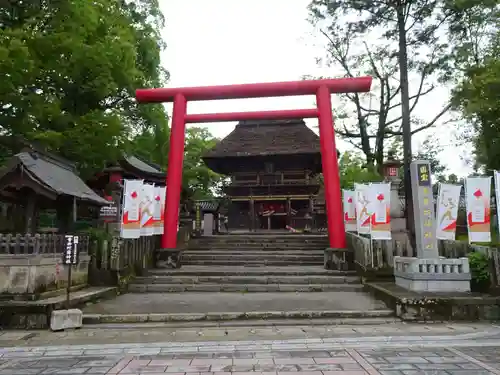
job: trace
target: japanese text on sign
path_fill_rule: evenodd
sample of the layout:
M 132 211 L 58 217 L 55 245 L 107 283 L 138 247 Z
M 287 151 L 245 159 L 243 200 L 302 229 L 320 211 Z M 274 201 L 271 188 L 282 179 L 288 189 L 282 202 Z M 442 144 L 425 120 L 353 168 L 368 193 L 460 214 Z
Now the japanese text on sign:
M 431 172 L 430 163 L 423 160 L 421 161 L 415 161 L 411 163 L 410 169 L 412 185 L 412 190 L 416 241 L 417 249 L 417 256 L 424 258 L 438 258 L 435 230 L 434 203 L 432 191 Z
M 430 170 L 428 165 L 422 164 L 424 165 L 419 165 L 418 170 L 418 182 L 419 186 L 430 186 Z
M 63 256 L 63 264 L 68 265 L 74 265 L 78 264 L 79 258 L 79 250 L 78 248 L 79 240 L 78 236 L 66 235 L 65 238 L 65 244 Z

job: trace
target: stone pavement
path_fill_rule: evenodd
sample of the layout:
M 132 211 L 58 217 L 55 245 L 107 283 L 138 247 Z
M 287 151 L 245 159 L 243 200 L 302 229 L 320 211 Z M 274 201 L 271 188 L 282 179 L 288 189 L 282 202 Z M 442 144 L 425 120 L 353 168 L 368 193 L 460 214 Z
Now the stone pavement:
M 18 345 L 0 349 L 0 375 L 84 374 L 89 375 L 107 374 L 114 375 L 196 375 L 239 374 L 243 375 L 292 373 L 298 375 L 467 375 L 500 374 L 500 326 L 484 324 L 448 324 L 416 325 L 402 324 L 389 326 L 330 326 L 334 337 L 313 337 L 314 330 L 300 338 L 285 339 L 276 332 L 272 335 L 273 327 L 258 328 L 248 327 L 238 327 L 214 341 L 177 341 L 168 335 L 166 328 L 144 328 L 150 332 L 156 331 L 164 334 L 163 342 L 149 342 L 125 343 L 125 332 L 133 332 L 141 337 L 142 328 L 85 329 L 61 334 L 39 333 L 38 337 L 47 339 L 51 335 L 58 337 L 83 337 L 85 333 L 93 333 L 94 343 L 70 345 L 70 340 L 57 340 L 58 346 L 37 345 L 21 347 L 19 341 L 29 342 L 34 339 L 33 332 L 6 332 L 2 334 L 4 345 Z M 268 330 L 270 339 L 249 339 L 252 330 Z M 110 344 L 99 343 L 108 331 L 116 331 L 115 342 Z M 247 331 L 247 340 L 236 340 L 230 336 L 238 331 Z M 177 337 L 189 329 L 177 327 Z M 399 335 L 388 335 L 400 328 Z M 296 328 L 283 326 L 282 331 Z M 208 329 L 196 328 L 202 333 Z M 227 332 L 228 328 L 216 328 Z
M 125 294 L 111 300 L 106 300 L 96 304 L 87 306 L 83 310 L 85 314 L 122 314 L 127 313 L 131 314 L 150 313 L 178 313 L 193 314 L 211 312 L 253 312 L 282 311 L 363 311 L 383 310 L 387 309 L 383 303 L 374 299 L 370 295 L 358 292 L 293 293 L 163 293 Z

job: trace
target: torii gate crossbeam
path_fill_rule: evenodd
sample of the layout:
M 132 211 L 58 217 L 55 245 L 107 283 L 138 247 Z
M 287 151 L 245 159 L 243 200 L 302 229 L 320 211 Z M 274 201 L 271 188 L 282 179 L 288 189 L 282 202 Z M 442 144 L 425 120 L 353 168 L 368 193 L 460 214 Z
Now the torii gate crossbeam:
M 177 244 L 177 229 L 181 188 L 185 133 L 186 123 L 220 122 L 227 121 L 291 119 L 298 118 L 318 118 L 326 203 L 330 247 L 336 249 L 344 249 L 346 245 L 340 182 L 332 115 L 331 93 L 369 92 L 372 80 L 371 76 L 352 78 L 329 79 L 232 85 L 176 88 L 141 89 L 136 91 L 137 102 L 143 103 L 174 102 L 173 108 L 167 176 L 167 186 L 164 228 L 161 245 L 165 249 L 175 249 Z M 308 109 L 229 113 L 187 114 L 187 102 L 192 101 L 266 97 L 296 96 L 299 95 L 316 95 L 317 109 Z

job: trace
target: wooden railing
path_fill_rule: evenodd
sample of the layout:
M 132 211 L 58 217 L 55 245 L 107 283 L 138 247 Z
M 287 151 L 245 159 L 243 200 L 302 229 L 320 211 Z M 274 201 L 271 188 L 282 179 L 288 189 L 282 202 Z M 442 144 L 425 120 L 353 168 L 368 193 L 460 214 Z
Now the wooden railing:
M 62 254 L 65 246 L 65 236 L 61 234 L 0 234 L 0 254 L 22 255 L 35 254 Z M 87 253 L 89 249 L 90 237 L 86 235 L 77 234 L 79 237 L 78 245 L 80 253 Z
M 413 252 L 408 242 L 407 241 L 389 240 L 371 240 L 370 238 L 349 232 L 346 233 L 347 247 L 353 250 L 355 262 L 363 269 L 380 269 L 393 268 L 394 260 L 394 256 L 413 256 Z
M 160 247 L 160 236 L 149 236 L 135 239 L 124 239 L 117 237 L 113 237 L 110 239 L 94 240 L 91 253 L 92 257 L 92 267 L 101 270 L 107 270 L 120 271 L 137 264 L 142 265 L 143 262 L 152 260 L 153 252 Z M 146 268 L 146 263 L 143 268 Z

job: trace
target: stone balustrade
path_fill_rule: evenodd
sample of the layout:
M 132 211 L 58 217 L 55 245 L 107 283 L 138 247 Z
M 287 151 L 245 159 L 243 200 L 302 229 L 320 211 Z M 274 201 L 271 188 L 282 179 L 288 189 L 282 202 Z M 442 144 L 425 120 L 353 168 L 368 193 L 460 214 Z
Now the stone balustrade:
M 415 291 L 440 292 L 466 292 L 470 291 L 470 284 L 471 276 L 468 258 L 449 259 L 441 257 L 434 259 L 426 259 L 410 257 L 394 257 L 394 273 L 396 284 L 407 289 Z
M 407 272 L 437 274 L 466 274 L 470 273 L 468 258 L 448 259 L 441 257 L 438 259 L 425 259 L 402 257 L 395 257 L 394 262 L 394 271 Z

